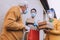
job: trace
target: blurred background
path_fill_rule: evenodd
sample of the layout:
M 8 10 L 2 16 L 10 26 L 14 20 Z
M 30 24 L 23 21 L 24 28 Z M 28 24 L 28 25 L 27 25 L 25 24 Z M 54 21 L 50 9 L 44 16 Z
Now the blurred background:
M 28 15 L 24 18 L 30 17 L 30 11 L 33 7 L 34 8 L 37 10 L 37 14 L 36 19 L 40 19 L 38 20 L 43 21 L 43 9 L 44 9 L 40 1 L 41 0 L 0 0 L 0 33 L 1 33 L 3 26 L 4 18 L 8 10 L 13 6 L 17 6 L 20 2 L 27 1 L 28 3 L 28 13 L 25 15 Z M 60 10 L 59 11 L 60 7 L 60 0 L 47 0 L 48 2 L 49 8 L 54 8 L 58 19 L 59 19 L 60 15 L 59 16 Z M 43 37 L 44 33 L 42 29 L 40 32 L 40 40 L 43 40 Z M 25 21 L 25 20 L 24 19 L 24 21 Z

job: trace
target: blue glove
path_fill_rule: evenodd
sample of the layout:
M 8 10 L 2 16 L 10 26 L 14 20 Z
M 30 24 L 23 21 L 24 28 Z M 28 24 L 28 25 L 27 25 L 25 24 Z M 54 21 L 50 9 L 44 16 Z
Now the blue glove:
M 38 25 L 38 23 L 36 22 L 34 22 L 34 26 L 37 27 Z

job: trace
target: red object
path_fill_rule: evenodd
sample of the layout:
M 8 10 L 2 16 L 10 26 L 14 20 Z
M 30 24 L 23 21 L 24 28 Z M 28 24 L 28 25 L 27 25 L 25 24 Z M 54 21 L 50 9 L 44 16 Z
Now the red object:
M 39 40 L 39 31 L 35 30 L 30 30 L 30 32 L 28 34 L 28 40 Z

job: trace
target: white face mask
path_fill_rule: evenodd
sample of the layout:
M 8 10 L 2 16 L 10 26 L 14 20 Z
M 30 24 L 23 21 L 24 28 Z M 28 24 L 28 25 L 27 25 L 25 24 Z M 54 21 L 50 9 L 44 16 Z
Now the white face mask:
M 48 15 L 49 18 L 54 18 L 54 13 L 50 12 Z
M 29 11 L 25 10 L 24 13 L 25 14 Z
M 31 16 L 34 17 L 36 16 L 36 13 L 32 13 Z
M 25 14 L 29 11 L 27 9 L 23 12 L 21 8 L 20 10 L 21 14 Z

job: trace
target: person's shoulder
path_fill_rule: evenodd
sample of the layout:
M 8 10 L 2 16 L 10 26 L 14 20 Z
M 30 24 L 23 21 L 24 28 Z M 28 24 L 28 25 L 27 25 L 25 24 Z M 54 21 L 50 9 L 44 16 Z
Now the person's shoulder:
M 13 10 L 18 10 L 20 8 L 17 6 L 13 6 L 9 9 L 12 11 Z
M 54 24 L 56 24 L 60 21 L 58 19 L 54 18 L 53 23 Z
M 54 18 L 53 19 L 54 21 L 58 21 L 58 19 Z
M 27 18 L 27 20 L 30 20 L 32 18 Z
M 27 18 L 27 20 L 31 20 L 31 21 L 35 19 L 29 18 Z
M 12 6 L 11 9 L 17 9 L 19 7 L 17 6 Z

